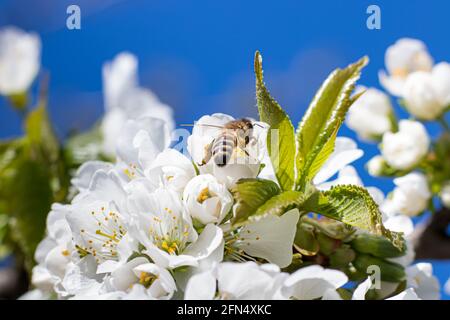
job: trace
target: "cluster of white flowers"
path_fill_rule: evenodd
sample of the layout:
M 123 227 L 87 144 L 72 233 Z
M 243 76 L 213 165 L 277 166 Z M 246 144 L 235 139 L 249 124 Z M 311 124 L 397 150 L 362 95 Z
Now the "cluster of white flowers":
M 386 65 L 389 75 L 382 71 L 380 73 L 380 80 L 383 86 L 392 94 L 405 99 L 405 105 L 409 112 L 419 119 L 428 120 L 433 120 L 440 116 L 450 104 L 450 65 L 446 62 L 442 62 L 434 65 L 433 60 L 423 42 L 413 39 L 405 38 L 399 40 L 393 45 L 387 49 L 385 60 Z
M 103 67 L 104 96 L 106 112 L 101 124 L 104 154 L 117 158 L 114 163 L 95 161 L 86 162 L 78 170 L 71 182 L 76 194 L 69 204 L 54 204 L 47 218 L 47 233 L 35 252 L 36 265 L 33 269 L 32 283 L 35 288 L 22 298 L 97 299 L 311 299 L 342 300 L 339 290 L 350 281 L 344 272 L 315 265 L 303 267 L 291 273 L 284 270 L 293 262 L 293 245 L 300 216 L 299 209 L 289 210 L 280 216 L 262 215 L 242 225 L 231 224 L 237 205 L 232 189 L 240 179 L 261 177 L 278 183 L 266 148 L 267 124 L 248 119 L 252 123 L 251 136 L 244 149 L 226 140 L 216 148 L 212 144 L 221 135 L 227 135 L 223 128 L 235 118 L 224 114 L 207 115 L 199 119 L 187 139 L 187 147 L 171 146 L 175 126 L 171 108 L 163 103 L 149 90 L 141 87 L 138 82 L 136 57 L 129 53 L 122 53 Z M 386 58 L 389 75 L 380 74 L 381 81 L 391 92 L 403 98 L 409 111 L 420 119 L 434 119 L 442 114 L 450 101 L 450 67 L 444 63 L 434 66 L 422 42 L 406 39 L 389 48 Z M 395 169 L 409 170 L 426 155 L 430 143 L 427 133 L 420 123 L 408 120 L 401 121 L 398 132 L 394 132 L 394 117 L 389 98 L 380 91 L 369 88 L 351 109 L 347 123 L 364 138 L 383 137 L 382 156 L 371 161 L 371 172 L 378 172 L 387 164 Z M 39 70 L 40 40 L 36 35 L 9 28 L 0 32 L 0 94 L 10 96 L 26 93 Z M 368 191 L 384 212 L 383 223 L 392 231 L 403 232 L 409 242 L 413 227 L 410 217 L 425 209 L 431 195 L 425 178 L 418 172 L 394 180 L 397 188 L 387 200 L 378 188 L 368 187 Z M 406 256 L 388 259 L 406 268 L 406 290 L 397 293 L 397 284 L 383 282 L 381 296 L 395 299 L 439 299 L 439 285 L 428 263 L 411 264 L 414 257 L 412 246 L 408 243 Z M 312 181 L 317 189 L 326 190 L 341 184 L 364 185 L 351 164 L 364 154 L 350 138 L 337 137 L 333 152 Z M 374 280 L 369 277 L 353 291 L 352 300 L 364 300 Z M 230 155 L 220 156 L 228 163 L 219 165 L 215 157 L 206 155 L 231 150 Z M 450 190 L 442 188 L 442 197 L 448 204 Z M 420 93 L 425 91 L 433 94 L 424 98 Z
M 384 93 L 374 88 L 367 89 L 351 108 L 346 121 L 347 125 L 357 133 L 361 139 L 380 141 L 380 146 L 381 155 L 377 155 L 368 162 L 367 167 L 370 174 L 374 176 L 387 175 L 405 176 L 394 179 L 395 188 L 385 208 L 390 212 L 412 216 L 418 215 L 426 210 L 432 195 L 430 188 L 430 182 L 421 169 L 429 154 L 432 141 L 425 127 L 420 121 L 426 121 L 439 120 L 445 124 L 444 114 L 450 109 L 450 63 L 442 62 L 435 65 L 432 58 L 423 42 L 413 39 L 405 38 L 399 40 L 386 50 L 385 61 L 387 72 L 383 71 L 379 73 L 380 82 L 388 92 L 400 99 L 400 103 L 416 120 L 401 120 L 397 123 L 389 97 Z M 439 195 L 444 206 L 450 207 L 448 182 L 442 185 Z
M 229 215 L 233 214 L 233 198 L 229 188 L 239 176 L 256 177 L 259 172 L 247 167 L 259 164 L 231 164 L 222 168 L 201 166 L 198 173 L 190 160 L 178 151 L 169 148 L 167 128 L 160 119 L 144 118 L 128 121 L 119 137 L 117 145 L 118 160 L 116 164 L 89 162 L 81 166 L 73 182 L 80 192 L 69 205 L 55 204 L 47 220 L 48 235 L 38 248 L 35 259 L 40 263 L 33 270 L 33 284 L 44 294 L 56 293 L 59 298 L 88 299 L 167 299 L 171 298 L 204 299 L 220 298 L 225 299 L 338 299 L 337 289 L 349 281 L 344 272 L 323 268 L 317 265 L 300 269 L 292 274 L 281 272 L 280 268 L 290 265 L 292 258 L 292 248 L 299 212 L 295 208 L 280 217 L 269 215 L 246 225 L 235 233 L 229 232 Z M 336 150 L 321 175 L 318 187 L 326 189 L 345 180 L 357 184 L 362 184 L 354 169 L 346 165 L 363 154 L 354 142 L 346 138 L 339 138 Z M 190 137 L 188 147 L 195 162 L 194 146 L 204 148 L 213 137 L 198 133 L 206 123 L 222 124 L 232 118 L 221 113 L 200 118 Z M 361 299 L 370 287 L 366 282 L 355 291 L 354 299 Z M 419 298 L 419 291 L 409 290 L 396 298 Z M 436 284 L 432 274 L 423 271 L 421 282 Z M 339 177 L 336 181 L 322 183 L 339 169 Z M 254 262 L 257 257 L 269 262 L 261 265 Z M 369 188 L 376 198 L 381 199 L 378 190 Z M 396 226 L 404 231 L 405 225 L 403 221 Z
M 293 256 L 292 247 L 300 214 L 296 208 L 279 216 L 267 215 L 232 230 L 230 220 L 234 213 L 234 199 L 230 190 L 239 178 L 254 178 L 266 171 L 264 177 L 274 177 L 270 169 L 260 170 L 263 163 L 268 161 L 265 146 L 267 127 L 264 123 L 254 122 L 254 151 L 235 153 L 226 166 L 218 166 L 212 158 L 203 165 L 205 148 L 220 134 L 220 127 L 234 119 L 226 114 L 214 114 L 197 120 L 187 143 L 189 156 L 169 147 L 171 141 L 167 124 L 161 119 L 149 117 L 127 120 L 120 133 L 116 145 L 117 162 L 113 164 L 96 161 L 86 163 L 80 167 L 72 182 L 79 192 L 69 205 L 54 204 L 47 221 L 48 234 L 35 252 L 38 265 L 34 268 L 32 282 L 36 289 L 23 298 L 54 297 L 62 299 L 315 299 L 342 299 L 336 290 L 349 281 L 345 273 L 315 265 L 302 268 L 291 274 L 280 271 L 291 263 Z M 364 154 L 350 138 L 337 137 L 335 151 L 313 181 L 319 189 L 328 189 L 334 185 L 345 183 L 362 184 L 353 167 L 347 166 Z M 427 264 L 423 268 L 419 265 L 408 267 L 407 274 L 415 272 L 420 276 L 412 275 L 407 290 L 390 299 L 415 299 L 435 297 L 438 285 Z M 353 299 L 363 299 L 372 284 L 370 278 L 355 289 Z M 385 223 L 397 231 L 405 231 L 411 222 L 394 219 Z M 369 192 L 382 204 L 384 196 L 377 188 L 368 188 Z M 411 253 L 403 259 L 403 265 L 408 266 L 413 259 Z M 327 181 L 338 172 L 337 180 Z
M 102 121 L 101 128 L 103 136 L 103 152 L 109 156 L 114 156 L 115 152 L 115 144 L 120 132 L 127 120 L 139 118 L 143 116 L 150 116 L 164 120 L 171 132 L 174 128 L 174 122 L 171 108 L 163 103 L 149 90 L 139 86 L 138 76 L 137 74 L 138 62 L 135 56 L 128 52 L 124 52 L 117 55 L 112 62 L 106 63 L 103 67 L 103 80 L 105 108 L 106 113 Z

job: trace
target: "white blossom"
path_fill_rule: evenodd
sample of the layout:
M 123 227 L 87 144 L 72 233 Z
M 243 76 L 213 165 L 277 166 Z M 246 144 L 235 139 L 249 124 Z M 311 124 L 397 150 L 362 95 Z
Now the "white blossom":
M 0 29 L 0 95 L 9 95 L 22 94 L 26 92 L 39 72 L 40 66 L 41 42 L 39 36 L 34 33 L 28 33 L 15 27 L 10 26 Z
M 409 74 L 416 71 L 431 71 L 433 65 L 433 61 L 424 43 L 419 40 L 407 38 L 402 38 L 388 48 L 385 54 L 385 63 L 388 74 L 384 71 L 379 72 L 380 83 L 392 94 L 398 96 L 402 96 L 405 81 Z
M 144 117 L 137 120 L 128 120 L 122 128 L 120 136 L 116 139 L 116 150 L 117 156 L 123 166 L 123 171 L 129 179 L 144 176 L 145 172 L 156 159 L 159 154 L 169 146 L 170 142 L 170 137 L 168 128 L 165 122 L 159 119 L 148 117 Z
M 438 279 L 433 275 L 433 269 L 431 263 L 417 263 L 417 264 L 410 266 L 406 268 L 407 280 L 407 286 L 414 289 L 417 295 L 420 299 L 427 300 L 440 300 L 440 288 Z
M 282 294 L 288 298 L 294 298 L 300 300 L 310 300 L 320 298 L 329 290 L 334 290 L 344 285 L 348 280 L 347 276 L 341 271 L 329 269 L 325 269 L 318 265 L 314 265 L 305 267 L 298 270 L 293 273 L 285 280 Z
M 237 249 L 242 250 L 251 256 L 262 258 L 281 267 L 287 267 L 292 261 L 292 248 L 297 228 L 297 223 L 300 216 L 298 209 L 292 209 L 279 217 L 274 215 L 266 215 L 247 224 L 237 235 L 238 239 L 234 245 Z
M 70 227 L 65 219 L 68 212 L 68 207 L 58 204 L 54 204 L 51 211 L 47 217 L 47 236 L 38 246 L 35 252 L 35 259 L 38 264 L 33 268 L 31 281 L 34 286 L 42 291 L 44 294 L 53 291 L 55 286 L 59 286 L 64 276 L 68 266 L 71 262 L 70 257 L 73 250 L 71 239 Z
M 189 181 L 196 176 L 195 168 L 190 159 L 189 159 L 175 149 L 166 149 L 158 154 L 154 161 L 149 166 L 145 171 L 145 174 L 149 181 L 156 186 L 161 185 L 171 189 L 182 195 L 185 188 Z
M 421 123 L 410 120 L 401 120 L 399 123 L 399 128 L 398 132 L 387 132 L 383 135 L 381 152 L 384 158 L 389 165 L 396 169 L 402 170 L 406 170 L 410 169 L 422 160 L 427 153 L 430 144 L 430 140 L 425 128 Z
M 440 63 L 435 66 L 431 72 L 417 71 L 408 76 L 403 89 L 403 95 L 406 108 L 411 114 L 420 119 L 427 120 L 433 120 L 440 116 L 450 104 L 450 65 L 447 63 Z
M 185 299 L 190 300 L 208 300 L 216 298 L 226 300 L 262 300 L 281 299 L 280 291 L 284 280 L 287 275 L 281 272 L 277 266 L 268 264 L 259 265 L 253 262 L 239 263 L 225 262 L 220 264 L 213 269 L 193 276 L 188 282 L 185 293 Z
M 136 196 L 131 204 L 134 217 L 131 231 L 134 237 L 142 244 L 145 249 L 143 251 L 158 265 L 165 268 L 174 268 L 185 265 L 190 266 L 196 266 L 200 260 L 208 256 L 218 247 L 223 245 L 223 235 L 221 229 L 212 224 L 208 224 L 199 236 L 193 227 L 191 218 L 184 207 L 177 193 L 169 189 L 162 187 L 151 193 L 147 193 L 143 192 L 141 196 Z
M 416 216 L 426 210 L 431 194 L 426 177 L 420 173 L 414 172 L 404 176 L 394 179 L 394 183 L 396 186 L 392 193 L 383 206 L 383 210 L 390 215 L 399 214 L 403 214 L 409 216 Z
M 192 218 L 196 219 L 203 224 L 214 223 L 220 224 L 222 221 L 229 212 L 233 204 L 233 197 L 224 184 L 219 183 L 215 177 L 209 174 L 205 174 L 203 175 L 199 175 L 188 182 L 184 190 L 183 197 L 184 203 L 188 212 Z
M 375 176 L 379 176 L 382 172 L 383 168 L 385 164 L 385 160 L 384 159 L 381 155 L 377 155 L 370 159 L 367 163 L 367 169 L 370 175 Z
M 346 120 L 347 126 L 356 132 L 361 139 L 370 140 L 381 136 L 392 128 L 391 119 L 393 112 L 391 103 L 388 96 L 382 92 L 374 88 L 368 88 L 352 105 L 347 115 Z M 358 90 L 363 90 L 366 88 L 361 88 Z
M 153 263 L 150 263 L 148 259 L 144 257 L 137 257 L 127 262 L 119 268 L 115 269 L 108 280 L 108 284 L 112 286 L 109 290 L 114 291 L 120 291 L 122 294 L 118 296 L 122 299 L 170 299 L 176 290 L 177 290 L 175 282 L 171 274 L 165 269 L 160 267 Z
M 103 80 L 105 107 L 106 112 L 101 124 L 101 130 L 103 138 L 103 152 L 112 157 L 115 155 L 116 141 L 119 138 L 121 130 L 128 120 L 137 120 L 143 117 L 153 117 L 164 121 L 170 133 L 174 128 L 174 122 L 171 108 L 161 102 L 150 90 L 140 87 L 138 83 L 137 69 L 138 65 L 137 58 L 129 53 L 125 52 L 117 55 L 113 61 L 105 63 L 103 67 Z

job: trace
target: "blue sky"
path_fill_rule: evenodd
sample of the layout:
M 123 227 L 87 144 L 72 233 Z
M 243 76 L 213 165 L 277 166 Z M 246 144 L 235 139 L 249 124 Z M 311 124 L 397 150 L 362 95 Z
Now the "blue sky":
M 51 77 L 50 111 L 59 135 L 63 138 L 70 129 L 86 129 L 101 116 L 103 109 L 101 89 L 101 65 L 122 50 L 130 51 L 139 57 L 141 84 L 150 88 L 165 102 L 174 107 L 177 123 L 192 122 L 205 113 L 224 112 L 237 116 L 256 116 L 252 62 L 255 49 L 263 53 L 266 82 L 273 95 L 288 112 L 295 123 L 300 119 L 319 85 L 334 68 L 346 65 L 364 55 L 370 56 L 370 64 L 364 71 L 360 83 L 369 86 L 379 87 L 377 72 L 384 67 L 384 50 L 399 38 L 407 36 L 424 40 L 436 61 L 450 60 L 450 43 L 448 39 L 448 17 L 450 2 L 442 0 L 426 1 L 403 0 L 389 1 L 344 0 L 324 1 L 211 1 L 203 0 L 191 1 L 155 0 L 151 1 L 91 0 L 72 1 L 60 0 L 0 0 L 0 26 L 11 24 L 40 33 L 43 44 L 42 64 Z M 0 99 L 0 138 L 21 134 L 20 118 Z M 366 156 L 356 164 L 366 184 L 380 186 L 386 193 L 393 187 L 389 180 L 372 178 L 365 173 L 363 166 L 366 160 L 377 153 L 376 145 L 361 144 Z M 66 9 L 69 4 L 77 4 L 81 7 L 82 29 L 73 31 L 66 29 Z M 381 7 L 381 30 L 366 29 L 366 9 L 372 3 Z M 437 126 L 433 123 L 427 127 L 433 136 L 437 133 Z M 339 134 L 354 137 L 351 131 L 344 127 Z

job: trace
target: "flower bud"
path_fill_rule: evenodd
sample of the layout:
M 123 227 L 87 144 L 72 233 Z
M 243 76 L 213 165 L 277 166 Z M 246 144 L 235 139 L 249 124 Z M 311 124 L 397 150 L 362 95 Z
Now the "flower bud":
M 232 195 L 223 184 L 219 183 L 215 177 L 209 174 L 205 174 L 194 177 L 185 187 L 183 195 L 183 200 L 188 212 L 192 218 L 196 219 L 203 224 L 214 223 L 220 223 L 225 217 L 232 207 L 233 201 Z
M 3 95 L 16 97 L 26 92 L 37 75 L 40 68 L 40 56 L 41 44 L 39 36 L 33 33 L 27 33 L 15 27 L 7 27 L 0 30 L 0 94 Z
M 350 243 L 352 247 L 358 252 L 370 254 L 377 257 L 384 258 L 392 258 L 402 256 L 406 253 L 406 245 L 400 250 L 393 245 L 390 241 L 383 237 L 378 236 L 365 233 L 360 233 L 362 234 L 357 235 L 354 240 Z
M 349 246 L 344 244 L 333 253 L 330 256 L 330 265 L 333 267 L 340 268 L 348 266 L 348 264 L 354 260 L 356 256 L 355 251 L 350 248 Z
M 367 166 L 368 171 L 370 175 L 375 176 L 379 176 L 382 174 L 384 165 L 385 165 L 385 161 L 383 157 L 379 155 L 377 155 L 368 161 Z
M 399 40 L 388 48 L 385 55 L 385 62 L 388 74 L 382 70 L 379 74 L 381 84 L 392 94 L 398 96 L 402 96 L 404 83 L 408 75 L 416 71 L 431 71 L 433 65 L 433 61 L 424 43 L 419 40 L 407 38 L 404 38 Z
M 434 86 L 432 73 L 419 71 L 412 74 L 406 80 L 403 92 L 404 101 L 407 109 L 411 114 L 420 119 L 427 120 L 432 120 L 441 115 L 446 106 L 440 97 Z

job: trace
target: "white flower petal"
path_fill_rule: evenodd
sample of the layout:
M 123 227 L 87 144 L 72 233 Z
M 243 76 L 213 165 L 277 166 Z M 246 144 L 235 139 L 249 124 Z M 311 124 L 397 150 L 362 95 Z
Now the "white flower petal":
M 365 281 L 358 285 L 353 294 L 352 299 L 353 300 L 365 300 L 365 296 L 367 292 L 368 292 L 372 285 L 372 281 L 370 277 L 368 277 Z
M 107 172 L 111 170 L 114 166 L 110 163 L 101 161 L 89 161 L 84 163 L 78 168 L 77 172 L 71 182 L 78 190 L 82 191 L 88 188 L 93 177 L 96 172 L 100 170 Z
M 28 90 L 28 89 L 38 73 L 40 66 L 40 60 L 41 42 L 39 36 L 34 33 L 27 33 L 15 27 L 10 26 L 0 29 L 0 95 L 6 95 L 21 94 Z
M 241 231 L 239 235 L 241 242 L 238 247 L 251 256 L 262 258 L 281 267 L 286 267 L 292 262 L 292 246 L 296 231 L 296 227 L 299 217 L 299 213 L 297 209 L 292 209 L 281 216 L 267 215 L 257 220 L 246 225 Z
M 345 284 L 349 280 L 343 272 L 330 269 L 325 269 L 317 264 L 299 269 L 288 277 L 285 282 L 284 294 L 290 297 L 291 296 L 300 300 L 309 300 L 318 298 L 323 296 L 328 289 L 336 289 Z
M 211 300 L 214 298 L 216 291 L 216 278 L 211 271 L 204 271 L 206 272 L 199 273 L 192 276 L 187 283 L 184 298 L 186 300 Z

